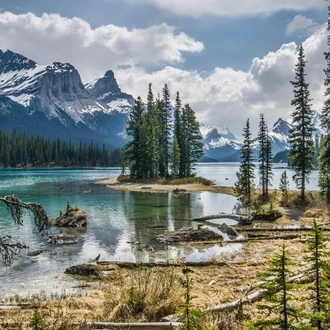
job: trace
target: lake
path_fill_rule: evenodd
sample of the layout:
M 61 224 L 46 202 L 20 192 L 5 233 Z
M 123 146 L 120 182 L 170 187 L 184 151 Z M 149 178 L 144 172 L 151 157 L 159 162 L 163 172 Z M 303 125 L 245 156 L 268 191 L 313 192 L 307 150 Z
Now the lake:
M 182 227 L 196 225 L 192 223 L 191 219 L 221 212 L 231 213 L 240 205 L 234 196 L 205 192 L 185 194 L 159 193 L 138 193 L 118 191 L 97 183 L 98 180 L 119 176 L 120 168 L 93 168 L 89 169 L 0 169 L 0 196 L 15 194 L 23 201 L 41 203 L 49 216 L 54 217 L 59 215 L 60 210 L 65 210 L 67 201 L 85 211 L 88 217 L 88 225 L 86 229 L 66 229 L 52 228 L 50 234 L 61 232 L 70 232 L 79 236 L 78 244 L 54 246 L 47 243 L 47 237 L 43 237 L 33 231 L 33 221 L 30 215 L 24 216 L 24 226 L 17 228 L 10 218 L 4 205 L 0 209 L 0 235 L 10 235 L 27 244 L 30 251 L 41 249 L 43 253 L 35 257 L 29 257 L 24 249 L 11 265 L 6 265 L 0 260 L 0 296 L 38 292 L 44 288 L 46 282 L 55 290 L 60 290 L 65 282 L 71 280 L 62 273 L 68 266 L 85 263 L 101 254 L 100 260 L 130 261 L 137 262 L 177 260 L 198 261 L 214 258 L 225 258 L 234 253 L 238 257 L 243 244 L 235 244 L 207 247 L 202 249 L 167 246 L 157 242 L 155 236 L 166 230 L 176 230 Z M 196 174 L 212 180 L 218 185 L 232 186 L 236 180 L 236 173 L 240 163 L 204 163 L 196 165 Z M 286 164 L 274 165 L 274 187 L 278 187 L 280 177 Z M 317 172 L 313 172 L 309 189 L 317 189 Z M 155 252 L 143 252 L 140 248 L 149 243 L 155 248 Z M 216 226 L 209 222 L 209 227 L 216 231 Z

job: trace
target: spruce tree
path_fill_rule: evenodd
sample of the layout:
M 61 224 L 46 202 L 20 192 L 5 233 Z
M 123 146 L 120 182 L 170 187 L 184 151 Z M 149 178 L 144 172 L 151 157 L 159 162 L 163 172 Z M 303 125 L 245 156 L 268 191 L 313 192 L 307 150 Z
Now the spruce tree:
M 309 180 L 309 175 L 313 167 L 312 162 L 314 150 L 313 147 L 313 133 L 314 129 L 313 125 L 310 94 L 308 89 L 309 85 L 305 79 L 305 67 L 306 63 L 305 59 L 304 50 L 301 44 L 298 54 L 298 61 L 295 67 L 295 81 L 290 81 L 294 88 L 294 97 L 291 103 L 295 108 L 292 114 L 294 128 L 289 131 L 289 139 L 290 149 L 289 154 L 291 166 L 294 168 L 295 172 L 293 179 L 298 189 L 300 189 L 300 197 L 303 202 L 305 199 L 305 195 L 306 185 Z
M 145 132 L 142 131 L 146 128 L 144 110 L 142 100 L 139 96 L 135 102 L 135 105 L 130 114 L 128 122 L 126 129 L 127 135 L 132 138 L 129 142 L 125 144 L 124 148 L 124 152 L 125 162 L 130 165 L 130 176 L 133 178 L 144 178 L 145 174 L 145 168 L 144 161 L 148 161 L 148 155 L 146 146 L 143 143 L 145 142 L 146 136 Z
M 288 196 L 289 184 L 289 180 L 287 176 L 287 172 L 285 171 L 283 171 L 281 175 L 280 180 L 279 188 L 282 194 L 282 201 L 285 203 L 289 202 L 288 201 Z
M 258 136 L 259 148 L 260 148 L 258 160 L 259 160 L 259 167 L 260 183 L 262 191 L 262 196 L 266 198 L 268 197 L 268 189 L 271 184 L 271 180 L 273 175 L 272 168 L 272 157 L 273 159 L 272 150 L 272 146 L 269 140 L 268 135 L 268 128 L 264 118 L 264 114 L 260 114 L 259 131 Z
M 289 282 L 289 278 L 293 276 L 293 272 L 290 269 L 293 263 L 287 253 L 285 246 L 283 245 L 280 253 L 276 255 L 269 261 L 269 265 L 265 272 L 259 275 L 262 281 L 260 287 L 265 293 L 263 297 L 263 303 L 257 305 L 257 308 L 266 312 L 266 317 L 262 320 L 251 323 L 246 327 L 249 329 L 271 329 L 273 330 L 277 329 L 282 330 L 297 329 L 297 318 L 299 314 L 298 310 L 294 305 L 294 297 L 292 296 L 293 284 Z
M 158 155 L 159 150 L 158 145 L 159 147 L 158 141 L 159 142 L 158 138 L 159 132 L 159 119 L 157 114 L 156 107 L 152 90 L 152 85 L 150 82 L 149 86 L 147 100 L 147 127 L 149 142 L 148 156 L 149 166 L 149 178 L 153 179 L 158 176 L 158 165 L 159 153 Z
M 186 104 L 182 110 L 181 129 L 181 143 L 180 154 L 181 158 L 180 163 L 183 168 L 182 177 L 190 177 L 193 173 L 193 164 L 197 162 L 199 158 L 203 155 L 203 148 L 202 137 L 199 128 L 199 124 L 196 118 L 195 113 L 188 103 Z
M 241 161 L 239 170 L 236 174 L 237 176 L 237 180 L 235 183 L 234 188 L 236 195 L 241 196 L 247 203 L 251 203 L 251 197 L 254 186 L 254 180 L 255 176 L 254 172 L 255 166 L 253 162 L 253 152 L 252 145 L 253 141 L 251 138 L 251 133 L 250 128 L 249 119 L 247 119 L 246 126 L 243 130 L 243 135 L 244 139 L 243 144 L 240 155 Z
M 323 105 L 321 116 L 321 126 L 325 133 L 325 136 L 321 139 L 320 154 L 318 159 L 319 171 L 319 180 L 318 182 L 321 192 L 329 203 L 330 201 L 330 137 L 330 32 L 330 5 L 328 8 L 328 17 L 327 32 L 328 30 L 327 42 L 328 50 L 324 53 L 324 57 L 326 61 L 326 68 L 324 69 L 325 77 L 324 82 L 325 90 L 324 94 L 325 98 Z
M 165 84 L 163 90 L 162 96 L 162 100 L 158 104 L 158 111 L 160 123 L 159 139 L 161 156 L 160 157 L 162 164 L 160 171 L 160 176 L 168 178 L 169 174 L 169 160 L 170 152 L 171 126 L 171 115 L 170 94 L 167 83 Z
M 322 229 L 314 219 L 312 229 L 308 238 L 308 246 L 305 251 L 306 255 L 305 259 L 309 265 L 307 272 L 313 275 L 313 280 L 310 289 L 311 295 L 309 300 L 311 304 L 311 313 L 306 315 L 311 321 L 313 327 L 319 330 L 323 330 L 330 329 L 330 254 L 326 245 Z

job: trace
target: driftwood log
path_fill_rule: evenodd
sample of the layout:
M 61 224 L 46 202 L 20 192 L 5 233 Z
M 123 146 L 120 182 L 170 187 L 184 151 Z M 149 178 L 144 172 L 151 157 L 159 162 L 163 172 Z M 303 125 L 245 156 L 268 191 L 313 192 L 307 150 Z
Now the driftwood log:
M 79 326 L 79 327 L 83 326 L 89 329 L 93 328 L 96 329 L 110 329 L 114 328 L 125 329 L 152 329 L 157 330 L 168 329 L 172 329 L 180 326 L 182 324 L 178 322 L 164 322 L 142 323 L 122 323 L 100 322 L 75 322 L 77 321 L 73 322 L 72 323 L 73 326 Z
M 253 216 L 251 215 L 244 215 L 234 214 L 230 214 L 220 213 L 222 214 L 213 215 L 197 218 L 192 219 L 193 221 L 197 221 L 200 222 L 215 219 L 231 219 L 237 221 L 239 225 L 249 225 L 251 224 L 253 220 Z
M 201 228 L 195 229 L 191 227 L 184 227 L 176 231 L 166 231 L 162 234 L 161 234 L 156 237 L 157 241 L 168 244 L 177 244 L 185 242 L 195 242 L 214 241 L 216 240 L 220 241 L 223 239 L 222 236 L 206 228 Z

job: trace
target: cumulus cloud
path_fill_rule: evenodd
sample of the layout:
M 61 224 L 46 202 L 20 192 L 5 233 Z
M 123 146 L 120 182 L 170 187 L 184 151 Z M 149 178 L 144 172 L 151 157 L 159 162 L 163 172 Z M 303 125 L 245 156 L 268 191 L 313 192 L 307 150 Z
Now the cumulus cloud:
M 183 52 L 202 52 L 204 45 L 182 32 L 177 33 L 175 28 L 164 23 L 156 26 L 152 26 L 145 29 L 135 29 L 129 30 L 124 27 L 119 27 L 112 25 L 104 25 L 94 29 L 85 21 L 79 18 L 66 18 L 56 14 L 43 14 L 40 18 L 31 13 L 18 15 L 8 12 L 0 14 L 0 46 L 23 54 L 41 64 L 47 64 L 55 61 L 70 62 L 76 66 L 86 81 L 102 74 L 110 68 L 115 68 L 119 65 L 157 65 L 161 63 L 175 64 L 184 61 Z
M 299 33 L 304 33 L 302 34 L 314 32 L 317 30 L 317 25 L 313 20 L 302 15 L 296 15 L 292 21 L 287 25 L 286 31 L 286 35 L 293 35 Z
M 143 68 L 132 68 L 125 70 L 117 70 L 115 73 L 118 81 L 123 90 L 132 92 L 135 96 L 140 95 L 144 101 L 147 96 L 148 83 L 152 82 L 154 94 L 160 93 L 165 82 L 169 85 L 173 101 L 177 90 L 179 91 L 183 103 L 189 103 L 195 111 L 199 121 L 206 124 L 225 124 L 240 139 L 247 118 L 250 118 L 251 129 L 255 135 L 258 129 L 260 113 L 264 113 L 269 126 L 272 126 L 279 117 L 290 118 L 293 110 L 291 103 L 293 96 L 293 89 L 290 81 L 295 79 L 294 67 L 297 60 L 298 45 L 294 43 L 283 44 L 276 52 L 270 52 L 262 58 L 254 58 L 248 71 L 237 71 L 231 68 L 216 68 L 206 77 L 195 71 L 186 71 L 168 66 L 161 70 L 149 74 Z M 307 62 L 306 67 L 306 80 L 310 85 L 309 89 L 313 100 L 313 109 L 321 111 L 323 102 L 323 85 L 325 61 L 322 54 L 326 49 L 326 40 L 327 34 L 326 27 L 322 26 L 314 34 L 303 42 Z
M 294 10 L 299 11 L 318 8 L 326 8 L 327 5 L 325 1 L 297 0 L 249 0 L 251 1 L 241 0 L 232 1 L 224 0 L 206 0 L 202 1 L 198 0 L 139 0 L 139 4 L 144 4 L 146 3 L 159 8 L 163 10 L 167 10 L 179 15 L 190 16 L 201 16 L 205 15 L 224 16 L 239 16 L 267 14 L 273 13 L 282 10 Z M 137 0 L 124 0 L 124 1 L 137 4 Z
M 280 116 L 289 118 L 293 110 L 290 104 L 293 96 L 290 80 L 294 80 L 294 68 L 297 58 L 297 45 L 293 43 L 284 44 L 276 51 L 270 52 L 263 57 L 252 59 L 250 69 L 246 71 L 217 67 L 208 74 L 175 68 L 173 64 L 184 61 L 184 52 L 200 52 L 204 49 L 202 43 L 166 24 L 162 24 L 144 29 L 128 29 L 111 25 L 93 28 L 84 20 L 77 18 L 68 19 L 55 14 L 38 17 L 32 14 L 17 15 L 3 12 L 0 16 L 0 44 L 3 50 L 7 48 L 20 53 L 42 64 L 48 64 L 54 61 L 71 62 L 82 75 L 84 82 L 103 76 L 106 70 L 113 69 L 119 85 L 123 91 L 146 100 L 149 81 L 153 84 L 154 95 L 160 94 L 165 83 L 169 85 L 173 101 L 178 90 L 183 103 L 189 103 L 195 111 L 199 121 L 208 124 L 226 124 L 237 137 L 241 137 L 242 129 L 249 117 L 253 133 L 257 132 L 260 113 L 264 113 L 270 127 Z M 322 26 L 303 42 L 307 61 L 306 70 L 314 109 L 321 112 L 323 100 L 323 85 L 325 61 L 322 55 L 327 46 L 326 38 L 327 34 L 326 26 Z M 146 70 L 152 66 L 158 70 Z M 206 7 L 210 2 L 204 1 Z M 304 4 L 304 0 L 298 2 Z

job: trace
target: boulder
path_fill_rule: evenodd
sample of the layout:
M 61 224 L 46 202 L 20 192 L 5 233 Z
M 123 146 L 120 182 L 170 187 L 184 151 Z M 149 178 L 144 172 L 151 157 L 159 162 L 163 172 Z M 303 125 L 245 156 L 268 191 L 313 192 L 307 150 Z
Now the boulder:
M 222 232 L 228 235 L 229 236 L 233 237 L 237 237 L 238 235 L 237 231 L 227 224 L 226 223 L 222 223 L 222 224 L 218 226 L 218 229 Z

